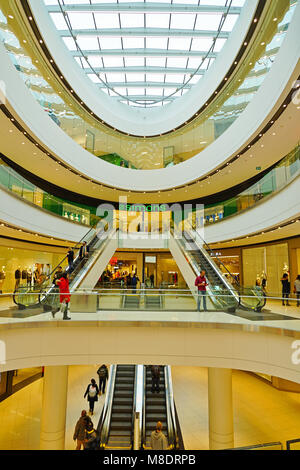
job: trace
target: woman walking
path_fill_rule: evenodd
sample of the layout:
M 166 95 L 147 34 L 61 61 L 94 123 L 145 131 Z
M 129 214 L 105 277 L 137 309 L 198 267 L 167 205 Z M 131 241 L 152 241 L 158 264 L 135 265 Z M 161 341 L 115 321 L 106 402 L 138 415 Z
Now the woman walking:
M 60 293 L 60 299 L 61 311 L 63 311 L 63 320 L 71 320 L 71 319 L 67 314 L 70 301 L 71 298 L 69 288 L 69 284 L 68 273 L 64 272 L 60 278 L 56 280 L 56 285 L 58 285 Z M 54 319 L 56 312 L 52 311 L 52 315 Z
M 87 399 L 89 403 L 89 411 L 91 415 L 93 415 L 94 409 L 94 405 L 96 401 L 98 401 L 99 388 L 98 387 L 96 383 L 95 379 L 91 379 L 91 383 L 88 386 L 84 395 L 84 399 L 87 395 Z

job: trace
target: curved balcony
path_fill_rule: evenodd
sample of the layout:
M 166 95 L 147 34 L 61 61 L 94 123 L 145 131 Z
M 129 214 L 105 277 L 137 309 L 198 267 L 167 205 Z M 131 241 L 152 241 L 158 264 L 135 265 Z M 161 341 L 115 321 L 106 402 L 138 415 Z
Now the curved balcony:
M 8 53 L 20 76 L 37 101 L 57 125 L 82 147 L 99 158 L 118 165 L 142 169 L 159 169 L 186 161 L 199 154 L 216 141 L 232 126 L 254 100 L 277 60 L 297 7 L 297 1 L 274 2 L 265 24 L 239 70 L 225 88 L 201 114 L 183 128 L 168 135 L 146 138 L 140 138 L 123 135 L 96 121 L 92 113 L 88 113 L 72 96 L 71 90 L 66 91 L 53 75 L 47 63 L 36 46 L 29 39 L 24 45 L 23 32 L 24 26 L 17 14 L 10 19 L 10 5 L 6 2 L 1 2 L 1 23 L 0 35 Z M 195 172 L 193 168 L 187 179 L 195 177 Z M 285 81 L 280 77 L 283 86 Z M 118 181 L 118 186 L 122 184 Z

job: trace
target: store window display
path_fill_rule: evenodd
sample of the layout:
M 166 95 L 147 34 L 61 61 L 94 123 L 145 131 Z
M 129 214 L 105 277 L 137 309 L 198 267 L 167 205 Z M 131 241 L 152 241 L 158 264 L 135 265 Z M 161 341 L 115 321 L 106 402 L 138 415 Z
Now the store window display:
M 6 277 L 5 266 L 2 266 L 1 270 L 0 271 L 0 294 L 4 293 L 3 292 L 3 287 L 5 280 Z
M 54 266 L 58 265 L 65 253 L 65 249 L 55 249 L 51 252 L 38 251 L 37 249 L 12 248 L 10 247 L 0 246 L 0 294 L 11 293 L 20 287 L 30 287 L 39 286 L 41 282 L 47 278 Z

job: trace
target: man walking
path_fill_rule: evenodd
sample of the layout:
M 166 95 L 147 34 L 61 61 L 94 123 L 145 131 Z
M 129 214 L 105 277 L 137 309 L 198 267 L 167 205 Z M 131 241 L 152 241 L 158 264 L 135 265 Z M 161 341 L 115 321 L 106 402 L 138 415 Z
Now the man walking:
M 200 274 L 201 275 L 197 277 L 195 281 L 195 286 L 197 286 L 198 290 L 197 306 L 197 310 L 200 311 L 201 301 L 201 296 L 203 299 L 203 308 L 205 312 L 207 310 L 206 301 L 206 287 L 208 284 L 206 280 L 205 273 L 203 269 Z
M 108 369 L 106 365 L 104 364 L 98 368 L 97 372 L 99 379 L 99 394 L 100 394 L 102 390 L 103 395 L 105 393 L 106 383 L 107 379 L 108 381 Z

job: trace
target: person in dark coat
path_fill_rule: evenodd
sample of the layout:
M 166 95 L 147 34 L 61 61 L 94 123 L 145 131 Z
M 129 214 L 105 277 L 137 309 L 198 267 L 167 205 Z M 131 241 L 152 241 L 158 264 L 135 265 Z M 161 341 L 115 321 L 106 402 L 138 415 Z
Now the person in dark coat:
M 139 278 L 137 277 L 135 273 L 134 274 L 131 280 L 132 289 L 132 293 L 136 293 L 136 291 L 137 283 L 139 282 Z
M 92 421 L 87 425 L 85 433 L 84 450 L 100 450 L 100 439 L 97 431 L 94 429 Z
M 87 242 L 83 242 L 82 246 L 80 248 L 79 254 L 79 258 L 82 259 L 88 256 L 89 251 L 89 247 L 87 246 Z
M 89 411 L 91 415 L 93 415 L 94 409 L 94 405 L 97 400 L 98 402 L 98 398 L 99 390 L 98 386 L 96 383 L 95 379 L 91 379 L 91 383 L 88 386 L 84 395 L 84 399 L 87 395 L 87 399 L 89 403 Z
M 152 365 L 151 367 L 152 381 L 152 385 L 151 389 L 152 393 L 155 393 L 155 390 L 158 394 L 160 391 L 159 387 L 160 377 L 160 366 L 158 365 Z
M 77 440 L 76 450 L 81 450 L 81 447 L 84 447 L 86 436 L 86 429 L 89 423 L 91 423 L 91 419 L 89 417 L 86 412 L 86 410 L 82 410 L 81 415 L 81 416 L 77 422 L 75 428 L 73 438 L 74 441 Z
M 69 273 L 71 273 L 74 269 L 73 262 L 74 264 L 74 253 L 73 249 L 69 247 L 68 249 L 67 256 L 69 268 Z
M 99 393 L 100 395 L 102 390 L 103 395 L 105 392 L 106 382 L 108 379 L 109 374 L 108 373 L 108 369 L 106 365 L 104 364 L 98 368 L 97 373 L 99 377 Z
M 282 305 L 285 305 L 285 298 L 286 300 L 286 305 L 289 306 L 290 304 L 288 302 L 289 297 L 290 293 L 290 283 L 288 279 L 288 274 L 286 273 L 284 273 L 281 279 L 282 287 Z

